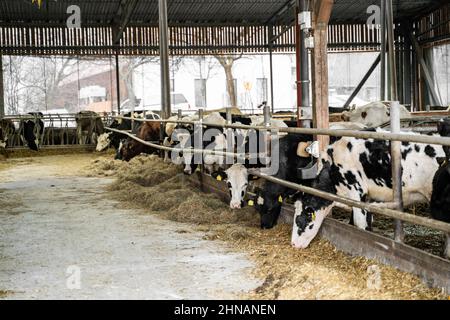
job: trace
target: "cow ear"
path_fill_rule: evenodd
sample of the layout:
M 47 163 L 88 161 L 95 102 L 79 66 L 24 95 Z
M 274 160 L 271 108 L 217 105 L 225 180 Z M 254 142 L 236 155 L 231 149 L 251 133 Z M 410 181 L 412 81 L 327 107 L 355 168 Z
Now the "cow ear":
M 219 181 L 222 181 L 227 179 L 228 178 L 226 172 L 222 170 L 218 170 L 220 171 L 213 172 L 211 175 L 213 178 Z

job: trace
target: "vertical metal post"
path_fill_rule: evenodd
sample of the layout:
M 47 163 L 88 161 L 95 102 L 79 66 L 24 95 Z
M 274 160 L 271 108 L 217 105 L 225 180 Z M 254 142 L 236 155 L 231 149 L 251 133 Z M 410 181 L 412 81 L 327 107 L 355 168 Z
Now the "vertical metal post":
M 274 88 L 273 69 L 273 26 L 270 26 L 269 29 L 269 54 L 270 74 L 270 80 L 271 100 L 271 104 L 272 112 L 274 112 Z
M 412 63 L 411 58 L 411 42 L 409 38 L 408 32 L 407 25 L 403 25 L 403 29 L 404 45 L 404 59 L 403 57 L 404 68 L 403 70 L 404 74 L 403 79 L 404 103 L 408 105 L 412 105 L 412 85 L 411 80 L 412 76 L 411 67 Z M 412 107 L 410 111 L 413 111 Z M 410 22 L 405 22 L 408 23 Z
M 401 152 L 401 142 L 397 141 L 391 141 L 392 174 L 393 196 L 394 201 L 397 205 L 397 210 L 403 211 L 402 181 L 402 168 L 401 161 L 402 157 Z M 391 133 L 400 133 L 401 129 L 400 120 L 400 105 L 398 101 L 393 101 L 391 104 Z M 395 240 L 399 242 L 403 242 L 404 238 L 403 222 L 399 220 L 395 220 L 395 231 L 394 236 Z
M 170 81 L 169 58 L 168 33 L 167 0 L 159 0 L 159 22 L 160 56 L 161 78 L 161 100 L 163 120 L 169 118 L 171 114 L 171 101 L 170 92 L 171 88 Z
M 397 80 L 397 71 L 395 57 L 395 43 L 394 28 L 393 9 L 392 0 L 386 0 L 387 10 L 387 18 L 389 46 L 389 71 L 390 93 L 390 97 L 392 101 L 398 101 Z
M 204 111 L 203 109 L 199 109 L 199 119 L 194 128 L 194 149 L 203 149 L 203 127 Z M 195 164 L 198 164 L 200 168 L 201 172 L 203 172 L 203 154 L 197 153 L 195 153 L 192 158 Z
M 270 126 L 271 120 L 271 112 L 270 107 L 266 105 L 265 107 L 264 105 L 264 125 L 268 127 Z
M 234 150 L 234 145 L 235 139 L 233 129 L 229 128 L 225 129 L 226 134 L 227 146 L 227 151 L 232 150 Z M 226 110 L 226 124 L 230 125 L 231 123 L 232 125 L 232 109 L 233 108 L 229 107 Z M 233 164 L 234 162 L 234 157 L 230 156 L 226 156 L 226 164 Z M 245 163 L 245 157 L 243 160 L 239 159 L 240 163 Z
M 117 108 L 119 115 L 121 111 L 121 103 L 120 84 L 120 71 L 119 60 L 119 56 L 117 52 L 115 56 L 116 68 L 116 85 L 117 103 Z
M 296 68 L 296 87 L 297 101 L 296 105 L 297 123 L 297 127 L 301 127 L 302 103 L 302 90 L 303 88 L 301 80 L 301 72 L 302 68 L 301 63 L 301 46 L 302 48 L 301 39 L 301 35 L 302 31 L 300 27 L 299 15 L 300 9 L 300 5 L 295 11 L 296 16 L 295 19 L 295 52 L 296 62 L 295 60 Z
M 181 120 L 182 118 L 182 109 L 178 109 L 178 113 L 177 114 L 178 120 Z
M 261 134 L 262 132 L 263 136 L 263 140 L 264 142 L 262 145 L 264 149 L 263 150 L 259 150 L 259 153 L 264 155 L 265 159 L 262 163 L 266 165 L 267 166 L 269 166 L 269 161 L 271 146 L 271 142 L 270 135 L 271 135 L 270 131 L 266 130 L 263 131 L 259 133 Z M 263 110 L 264 114 L 264 126 L 266 127 L 270 127 L 271 125 L 271 114 L 270 107 L 266 105 Z
M 299 42 L 298 47 L 299 51 L 298 53 L 300 61 L 299 60 L 300 69 L 299 80 L 298 78 L 297 86 L 301 85 L 301 102 L 299 102 L 301 109 L 311 108 L 310 89 L 310 78 L 309 57 L 309 53 L 305 43 L 309 31 L 306 29 L 299 31 L 299 35 L 298 40 Z M 308 7 L 306 0 L 299 0 L 299 11 L 302 12 L 310 10 Z
M 231 109 L 230 107 L 226 109 L 226 118 L 227 124 L 232 124 L 232 107 Z
M 0 118 L 4 117 L 5 116 L 4 99 L 4 93 L 3 74 L 3 56 L 0 52 Z
M 380 100 L 385 102 L 386 98 L 386 43 L 386 0 L 381 0 L 381 27 L 380 31 L 381 41 L 381 69 L 380 76 L 381 80 L 380 85 Z
M 270 79 L 271 97 L 271 106 L 273 113 L 274 111 L 274 87 L 273 70 L 273 57 L 272 46 L 270 46 L 269 51 L 270 49 L 270 54 L 269 52 L 270 58 Z
M 444 256 L 448 258 L 450 258 L 450 234 L 446 234 L 446 239 L 445 243 Z

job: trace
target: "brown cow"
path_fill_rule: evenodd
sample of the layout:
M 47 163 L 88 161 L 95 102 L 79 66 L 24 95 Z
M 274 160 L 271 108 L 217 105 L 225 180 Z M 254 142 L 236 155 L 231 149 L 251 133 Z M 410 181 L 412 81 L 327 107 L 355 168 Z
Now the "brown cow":
M 119 152 L 122 160 L 129 161 L 133 158 L 143 153 L 151 154 L 157 151 L 154 148 L 144 145 L 135 140 L 131 138 L 129 138 L 123 142 Z M 160 140 L 160 123 L 154 122 L 145 122 L 140 126 L 138 130 L 137 137 L 145 141 L 154 142 Z

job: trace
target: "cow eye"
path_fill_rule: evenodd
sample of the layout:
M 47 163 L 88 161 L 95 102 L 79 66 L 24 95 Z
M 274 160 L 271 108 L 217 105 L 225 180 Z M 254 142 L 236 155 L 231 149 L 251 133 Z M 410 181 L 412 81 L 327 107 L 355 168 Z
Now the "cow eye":
M 367 112 L 362 112 L 361 117 L 362 115 L 362 117 L 364 120 L 367 116 Z
M 242 199 L 245 195 L 245 191 L 242 191 L 241 195 L 242 197 Z
M 227 185 L 230 190 L 232 187 L 231 183 L 229 182 L 228 181 Z

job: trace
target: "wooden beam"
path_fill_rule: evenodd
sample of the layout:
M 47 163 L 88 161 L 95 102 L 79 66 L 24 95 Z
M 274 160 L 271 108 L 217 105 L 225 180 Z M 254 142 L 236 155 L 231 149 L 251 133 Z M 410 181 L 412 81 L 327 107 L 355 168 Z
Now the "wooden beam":
M 315 128 L 329 128 L 329 107 L 328 74 L 328 54 L 327 50 L 328 38 L 327 40 L 328 23 L 330 18 L 333 5 L 333 0 L 317 0 L 314 7 L 315 9 L 313 20 L 314 40 L 314 48 L 312 56 L 312 64 L 313 70 L 312 74 L 313 82 L 313 120 Z M 325 150 L 328 145 L 330 140 L 329 136 L 317 136 L 321 151 Z
M 316 23 L 319 24 L 324 24 L 328 25 L 328 24 L 330 20 L 334 2 L 334 0 L 316 0 L 315 5 L 315 9 Z

